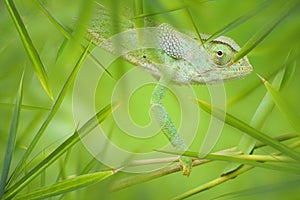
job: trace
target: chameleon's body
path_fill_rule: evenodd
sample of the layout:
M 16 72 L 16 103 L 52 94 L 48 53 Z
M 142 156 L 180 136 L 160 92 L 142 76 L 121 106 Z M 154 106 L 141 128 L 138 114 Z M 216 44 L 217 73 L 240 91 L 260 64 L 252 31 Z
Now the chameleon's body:
M 241 78 L 251 73 L 252 67 L 246 56 L 236 63 L 230 63 L 231 60 L 240 48 L 232 39 L 222 36 L 206 43 L 202 46 L 195 35 L 191 33 L 187 35 L 180 33 L 168 24 L 162 24 L 158 25 L 154 24 L 157 29 L 157 39 L 161 50 L 155 49 L 143 49 L 143 51 L 134 51 L 122 56 L 128 61 L 137 66 L 141 67 L 159 79 L 159 83 L 152 94 L 151 102 L 152 108 L 155 113 L 164 133 L 175 148 L 184 152 L 187 148 L 182 139 L 180 138 L 176 128 L 164 106 L 162 101 L 167 90 L 165 86 L 169 83 L 173 83 L 182 85 L 193 84 L 212 84 Z M 103 48 L 113 53 L 112 45 L 106 40 L 114 35 L 110 28 L 112 20 L 109 12 L 100 6 L 99 11 L 88 30 L 89 35 L 93 42 L 100 45 Z M 134 29 L 134 23 L 122 15 L 113 18 L 118 26 L 118 31 L 125 31 L 129 29 Z M 190 158 L 182 157 L 180 159 L 183 172 L 185 175 L 189 175 L 192 163 Z M 201 34 L 202 41 L 205 41 L 209 35 Z

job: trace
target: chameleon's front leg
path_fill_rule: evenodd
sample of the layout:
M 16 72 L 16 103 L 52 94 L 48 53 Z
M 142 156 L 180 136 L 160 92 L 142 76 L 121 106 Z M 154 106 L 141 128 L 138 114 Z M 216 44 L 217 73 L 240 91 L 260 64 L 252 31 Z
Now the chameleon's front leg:
M 163 99 L 166 93 L 167 89 L 163 84 L 162 77 L 160 81 L 154 91 L 151 98 L 151 107 L 155 114 L 164 134 L 168 139 L 177 151 L 184 151 L 187 149 L 185 143 L 184 145 L 184 141 L 180 138 L 176 128 L 171 118 L 165 108 L 162 102 Z M 192 159 L 189 157 L 181 156 L 179 160 L 182 168 L 183 174 L 184 175 L 188 176 L 190 174 L 192 166 Z

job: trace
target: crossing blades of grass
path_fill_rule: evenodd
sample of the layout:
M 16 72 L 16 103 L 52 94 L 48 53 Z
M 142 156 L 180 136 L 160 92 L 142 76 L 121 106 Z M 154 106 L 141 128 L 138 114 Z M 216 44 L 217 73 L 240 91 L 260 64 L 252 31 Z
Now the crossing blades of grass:
M 36 145 L 54 116 L 56 114 L 60 107 L 66 94 L 69 90 L 69 89 L 76 77 L 81 65 L 86 57 L 88 51 L 88 47 L 87 47 L 79 59 L 73 70 L 70 74 L 62 89 L 47 116 L 45 120 L 36 134 L 34 138 L 31 142 L 21 160 L 14 171 L 11 178 L 10 177 L 10 181 L 13 181 L 23 168 L 25 164 L 27 159 Z
M 252 38 L 250 38 L 247 42 L 235 56 L 232 60 L 231 63 L 235 63 L 236 62 L 245 56 L 260 43 L 273 31 L 276 27 L 290 12 L 294 7 L 296 3 L 296 1 L 288 1 L 281 9 L 278 13 L 280 13 L 271 20 L 273 21 L 267 22 L 263 25 L 261 29 L 260 29 L 254 34 Z
M 265 9 L 271 2 L 272 1 L 266 1 L 261 4 L 261 5 L 245 14 L 239 17 L 228 24 L 224 27 L 213 34 L 205 41 L 205 43 L 209 42 L 218 37 L 222 35 L 223 35 L 231 30 L 232 30 L 242 24 L 249 20 L 256 15 L 261 11 Z
M 10 14 L 21 38 L 21 39 L 31 61 L 35 70 L 35 72 L 42 86 L 46 92 L 49 97 L 53 100 L 53 97 L 52 92 L 50 88 L 50 85 L 47 74 L 37 51 L 35 48 L 31 39 L 20 16 L 14 3 L 12 0 L 5 0 L 5 3 Z
M 299 120 L 300 116 L 299 115 L 295 110 L 285 99 L 270 83 L 260 76 L 266 88 L 271 95 L 276 105 L 283 114 L 288 120 L 289 121 L 291 126 L 299 133 L 300 133 L 300 127 Z
M 249 124 L 251 126 L 259 130 L 263 127 L 264 123 L 270 114 L 273 109 L 274 103 L 273 103 L 271 95 L 267 92 L 261 101 L 252 118 Z M 237 147 L 236 148 L 237 152 L 241 152 L 244 154 L 250 154 L 253 149 L 255 145 L 256 142 L 257 141 L 248 135 L 246 133 L 241 139 Z M 284 76 L 285 76 L 286 68 L 283 68 L 282 70 L 278 72 L 274 79 L 272 83 L 275 88 L 278 89 L 281 87 Z M 240 165 L 236 163 L 230 163 L 225 169 L 223 173 L 225 173 L 225 174 L 237 169 Z M 289 55 L 288 54 L 286 61 L 287 63 L 289 56 Z
M 111 190 L 114 191 L 124 189 L 128 187 L 155 179 L 161 178 L 163 176 L 173 173 L 181 171 L 180 166 L 179 164 L 175 164 L 173 165 L 167 166 L 167 167 L 156 170 L 152 172 L 142 174 L 134 175 L 121 179 L 115 182 L 112 186 Z M 291 139 L 296 137 L 299 135 L 292 133 L 288 134 L 280 135 L 273 138 L 278 141 L 283 141 Z M 199 160 L 194 160 L 193 163 L 193 167 L 199 166 L 207 163 L 211 162 L 211 160 L 203 159 Z M 258 148 L 264 147 L 265 145 L 264 143 L 258 142 L 255 147 Z M 226 149 L 218 152 L 216 152 L 220 154 L 229 150 L 230 149 Z M 288 162 L 292 162 L 290 158 L 286 157 L 288 161 Z M 274 160 L 275 158 L 271 156 L 268 157 Z M 181 154 L 183 153 L 181 152 L 176 154 L 176 155 Z M 169 162 L 173 162 L 174 160 L 173 161 L 169 161 Z M 224 176 L 228 177 L 227 175 Z M 252 165 L 251 168 L 253 168 Z
M 79 189 L 93 184 L 101 181 L 115 173 L 112 171 L 104 171 L 102 172 L 92 173 L 78 176 L 74 178 L 67 179 L 52 185 L 46 186 L 38 189 L 32 192 L 26 193 L 22 195 L 16 196 L 15 199 L 40 199 L 54 196 Z M 101 193 L 98 194 L 101 195 Z
M 293 77 L 296 66 L 296 60 L 299 56 L 299 54 L 296 54 L 294 50 L 292 50 L 288 57 L 288 59 L 285 64 L 287 67 L 286 66 L 286 70 L 282 83 L 282 87 L 284 87 L 289 81 L 291 77 Z M 256 79 L 248 85 L 248 87 L 238 93 L 238 94 L 227 101 L 227 105 L 230 105 L 240 100 L 246 96 L 250 94 L 261 85 L 261 81 L 258 79 Z M 282 68 L 282 65 L 278 65 L 274 70 L 267 74 L 265 78 L 271 78 L 277 74 Z
M 244 122 L 231 115 L 227 113 L 225 113 L 225 123 L 233 127 L 238 129 L 252 137 L 270 146 L 284 154 L 300 162 L 300 153 L 275 140 L 269 136 L 252 127 Z M 216 107 L 213 108 L 214 112 L 210 112 L 212 111 L 212 106 L 208 103 L 199 99 L 197 99 L 197 101 L 201 109 L 208 113 L 212 114 L 217 118 L 221 119 L 222 120 L 224 115 L 224 111 Z
M 102 122 L 109 116 L 111 115 L 112 111 L 111 105 L 109 104 L 101 110 L 94 116 L 89 120 L 77 131 L 70 137 L 58 147 L 48 156 L 38 164 L 10 188 L 7 190 L 4 196 L 4 199 L 9 199 L 13 197 L 18 194 L 19 191 L 21 190 L 37 176 L 42 172 L 62 155 L 68 150 L 73 147 L 76 143 L 80 141 L 80 138 L 85 136 L 86 135 L 97 126 Z
M 72 34 L 72 30 L 71 30 L 66 27 L 55 18 L 46 7 L 43 3 L 38 0 L 36 1 L 35 1 L 37 5 L 44 14 L 55 27 L 63 34 L 65 38 L 69 40 L 73 38 Z M 97 59 L 96 57 L 89 53 L 89 58 L 101 69 L 109 76 L 113 78 L 113 77 L 110 72 L 106 69 L 104 67 Z M 63 49 L 64 45 L 64 43 L 63 43 L 60 49 Z M 82 49 L 85 49 L 83 48 L 85 47 L 81 46 Z M 61 52 L 60 50 L 59 53 Z
M 20 83 L 19 88 L 15 102 L 12 119 L 10 127 L 8 142 L 7 143 L 5 155 L 3 163 L 1 176 L 0 183 L 0 199 L 2 199 L 6 186 L 8 176 L 10 169 L 12 159 L 14 150 L 15 148 L 16 138 L 19 121 L 20 112 L 23 93 L 23 82 L 24 72 L 23 74 Z

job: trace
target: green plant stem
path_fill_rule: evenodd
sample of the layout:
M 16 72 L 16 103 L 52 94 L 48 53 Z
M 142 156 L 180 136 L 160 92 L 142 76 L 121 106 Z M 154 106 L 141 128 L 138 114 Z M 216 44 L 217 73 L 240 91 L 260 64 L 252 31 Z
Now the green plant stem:
M 168 166 L 164 168 L 151 172 L 144 174 L 134 175 L 117 181 L 112 185 L 111 190 L 114 191 L 120 190 L 137 184 L 155 179 L 173 173 L 181 171 L 180 165 L 178 164 L 173 164 L 175 165 Z M 287 134 L 279 135 L 273 138 L 276 140 L 279 141 L 283 141 L 298 137 L 298 134 L 294 133 L 289 133 Z M 212 162 L 212 160 L 204 159 L 198 160 L 200 159 L 197 159 L 193 161 L 193 167 L 201 165 L 210 162 Z M 255 147 L 256 148 L 260 148 L 266 146 L 266 144 L 259 142 L 258 141 Z M 150 162 L 157 163 L 157 161 L 156 160 L 153 160 L 149 161 L 142 161 L 145 163 L 150 164 Z M 227 149 L 216 152 L 217 153 L 221 153 L 225 151 L 229 151 L 232 149 Z M 135 166 L 135 161 L 129 166 Z M 136 163 L 139 164 L 139 162 Z
M 219 177 L 211 181 L 204 184 L 189 191 L 173 198 L 173 200 L 177 200 L 184 199 L 196 194 L 214 187 L 234 178 L 239 175 L 244 173 L 254 168 L 253 166 L 245 165 L 235 171 L 226 175 Z

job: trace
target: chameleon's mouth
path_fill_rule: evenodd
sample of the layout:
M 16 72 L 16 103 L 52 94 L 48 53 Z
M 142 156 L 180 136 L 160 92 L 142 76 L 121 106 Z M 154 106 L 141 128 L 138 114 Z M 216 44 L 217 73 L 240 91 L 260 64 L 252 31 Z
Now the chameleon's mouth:
M 203 71 L 199 71 L 195 76 L 193 79 L 194 84 L 195 83 L 205 83 L 209 84 L 218 83 L 225 81 L 225 82 L 231 80 L 239 79 L 243 78 L 248 75 L 254 70 L 248 60 L 244 59 L 243 59 L 238 62 L 230 65 L 220 67 L 216 67 Z

